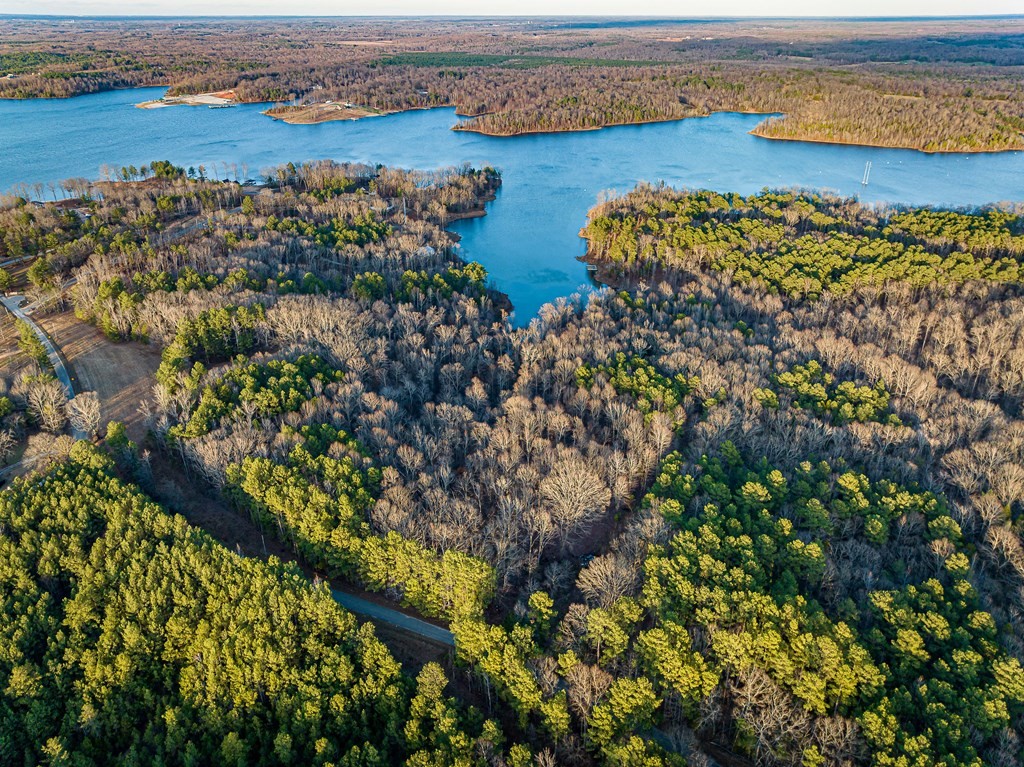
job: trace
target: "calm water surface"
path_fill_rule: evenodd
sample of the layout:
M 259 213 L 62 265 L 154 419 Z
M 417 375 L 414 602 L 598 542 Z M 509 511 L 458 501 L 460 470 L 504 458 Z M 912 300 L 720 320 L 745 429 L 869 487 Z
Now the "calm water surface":
M 825 189 L 871 201 L 963 206 L 1024 199 L 1024 153 L 932 155 L 909 151 L 768 141 L 747 134 L 762 117 L 724 113 L 709 118 L 584 132 L 497 138 L 448 130 L 457 120 L 451 108 L 411 112 L 379 118 L 307 126 L 287 125 L 260 115 L 261 105 L 244 105 L 230 109 L 179 107 L 145 110 L 132 108 L 135 103 L 163 95 L 160 88 L 110 92 L 63 100 L 0 101 L 0 192 L 20 183 L 50 182 L 74 176 L 96 178 L 103 163 L 117 167 L 166 159 L 183 166 L 204 164 L 224 174 L 224 164 L 248 167 L 250 177 L 279 163 L 325 158 L 427 169 L 467 162 L 479 167 L 487 163 L 503 170 L 503 187 L 483 218 L 458 222 L 451 227 L 462 236 L 463 256 L 484 263 L 497 287 L 511 296 L 519 323 L 527 322 L 543 304 L 587 284 L 586 268 L 575 259 L 585 251 L 578 232 L 601 190 L 627 191 L 640 180 L 747 193 L 769 186 Z M 869 186 L 860 185 L 866 161 L 874 163 Z

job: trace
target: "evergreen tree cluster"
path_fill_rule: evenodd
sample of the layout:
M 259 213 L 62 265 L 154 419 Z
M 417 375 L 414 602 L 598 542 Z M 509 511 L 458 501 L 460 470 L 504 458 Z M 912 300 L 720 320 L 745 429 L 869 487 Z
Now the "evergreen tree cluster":
M 824 293 L 844 294 L 860 287 L 900 282 L 919 287 L 956 284 L 974 280 L 1020 282 L 1024 252 L 1024 224 L 1019 217 L 995 210 L 975 212 L 900 211 L 891 216 L 849 200 L 816 194 L 767 190 L 749 197 L 705 191 L 678 191 L 663 187 L 641 187 L 594 210 L 584 231 L 592 261 L 639 274 L 661 267 L 695 269 L 705 266 L 730 273 L 738 283 L 757 281 L 773 292 L 814 301 Z

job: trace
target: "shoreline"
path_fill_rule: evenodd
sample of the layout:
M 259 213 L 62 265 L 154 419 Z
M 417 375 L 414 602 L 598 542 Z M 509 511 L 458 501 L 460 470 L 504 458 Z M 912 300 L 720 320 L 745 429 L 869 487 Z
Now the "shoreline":
M 743 110 L 720 110 L 705 114 L 695 114 L 682 117 L 671 117 L 646 120 L 610 123 L 603 125 L 561 129 L 544 129 L 507 132 L 492 131 L 458 123 L 450 128 L 454 131 L 474 133 L 495 138 L 511 138 L 528 135 L 547 135 L 565 133 L 578 133 L 602 130 L 606 128 L 660 124 L 671 122 L 680 122 L 691 119 L 706 119 L 718 114 L 761 115 L 770 116 L 778 113 Z M 888 149 L 919 152 L 927 155 L 982 154 L 1016 153 L 1024 151 L 1024 143 L 1019 147 L 976 149 L 930 149 L 904 144 L 891 144 L 793 137 L 770 136 L 759 132 L 766 119 L 746 133 L 757 138 L 773 141 L 855 147 L 870 149 Z
M 659 283 L 670 270 L 663 264 L 656 264 L 650 269 L 646 268 L 634 270 L 624 263 L 600 258 L 592 251 L 590 238 L 586 236 L 587 225 L 583 225 L 577 234 L 586 244 L 586 252 L 574 259 L 587 266 L 587 276 L 602 287 L 617 291 L 636 291 L 641 282 L 651 286 Z M 586 218 L 589 226 L 589 210 Z
M 226 90 L 224 91 L 209 92 L 176 96 L 164 96 L 158 99 L 146 101 L 135 104 L 135 108 L 146 109 L 154 109 L 178 106 L 205 106 L 215 108 L 232 107 L 242 103 L 237 100 L 234 90 Z
M 535 135 L 549 135 L 567 133 L 580 133 L 597 131 L 609 128 L 660 124 L 672 122 L 681 122 L 688 119 L 710 117 L 712 113 L 708 115 L 695 114 L 682 117 L 669 117 L 638 121 L 614 122 L 603 125 L 560 129 L 547 129 L 525 130 L 514 132 L 500 132 L 477 128 L 461 123 L 452 126 L 451 131 L 473 133 L 494 138 L 514 138 L 518 136 Z
M 905 151 L 914 151 L 929 155 L 953 155 L 992 154 L 1024 152 L 1024 144 L 1019 147 L 976 149 L 926 149 L 909 145 L 866 143 L 860 143 L 838 140 L 818 139 L 776 136 L 765 135 L 758 132 L 759 125 L 747 133 L 757 138 L 772 141 L 815 144 L 830 146 L 844 146 L 877 149 L 887 149 Z
M 450 128 L 454 131 L 474 133 L 494 138 L 513 138 L 519 136 L 590 132 L 607 128 L 679 122 L 695 118 L 707 118 L 717 114 L 771 115 L 779 113 L 748 110 L 717 110 L 710 113 L 636 121 L 614 122 L 603 125 L 561 129 L 526 130 L 514 132 L 501 132 L 475 128 L 457 123 Z M 1020 147 L 963 149 L 931 149 L 905 144 L 882 144 L 878 143 L 793 137 L 768 136 L 758 132 L 760 124 L 746 133 L 761 139 L 773 141 L 909 151 L 913 151 L 928 155 L 951 155 L 992 154 L 1024 152 L 1024 142 Z M 241 101 L 234 98 L 233 91 L 217 92 L 168 97 L 137 103 L 135 107 L 148 109 L 182 105 L 223 107 L 260 103 Z M 287 124 L 312 124 L 349 119 L 360 119 L 364 116 L 384 116 L 437 108 L 454 108 L 457 117 L 478 117 L 482 115 L 464 115 L 459 113 L 457 105 L 435 105 L 403 108 L 348 118 L 328 118 L 311 121 L 289 120 L 262 112 L 267 116 Z M 167 85 L 148 85 L 105 89 L 98 91 L 54 98 L 34 97 L 0 97 L 4 101 L 64 100 L 114 91 L 125 91 L 153 87 L 170 87 Z M 231 99 L 222 99 L 220 95 L 229 92 L 233 95 Z
M 497 192 L 500 187 L 500 183 L 497 188 L 485 197 L 480 199 L 480 206 L 459 213 L 451 214 L 447 219 L 442 229 L 452 240 L 455 245 L 453 256 L 465 266 L 468 262 L 458 245 L 461 241 L 461 235 L 447 228 L 452 223 L 458 221 L 485 217 L 488 213 L 486 206 L 497 198 Z M 485 289 L 487 295 L 499 309 L 506 312 L 506 322 L 515 311 L 515 307 L 507 293 L 486 284 Z M 488 282 L 491 276 L 488 272 Z
M 616 262 L 600 260 L 593 256 L 589 248 L 588 240 L 588 251 L 575 259 L 586 266 L 588 277 L 602 287 L 615 291 L 627 290 L 632 291 L 637 290 L 638 282 L 631 274 L 630 270 L 624 268 Z M 661 276 L 665 274 L 665 268 L 659 265 L 653 273 L 642 280 L 649 285 L 657 284 Z M 581 235 L 582 240 L 588 239 Z
M 578 237 L 586 242 L 586 250 L 584 254 L 577 256 L 575 260 L 586 266 L 588 277 L 602 286 L 617 290 L 623 289 L 623 283 L 625 276 L 622 269 L 614 270 L 615 262 L 600 260 L 592 253 L 590 238 L 586 237 L 587 224 L 578 231 Z
M 482 207 L 477 209 L 473 209 L 449 215 L 446 220 L 449 223 L 457 221 L 485 217 L 487 214 L 486 208 Z M 494 200 L 495 196 L 491 196 L 489 199 L 484 200 L 485 204 Z
M 456 244 L 461 242 L 461 235 L 447 228 L 447 226 L 457 221 L 473 219 L 485 217 L 488 212 L 486 208 L 487 204 L 496 200 L 497 194 L 497 190 L 480 200 L 480 207 L 467 210 L 449 215 L 446 220 L 443 229 L 452 239 Z

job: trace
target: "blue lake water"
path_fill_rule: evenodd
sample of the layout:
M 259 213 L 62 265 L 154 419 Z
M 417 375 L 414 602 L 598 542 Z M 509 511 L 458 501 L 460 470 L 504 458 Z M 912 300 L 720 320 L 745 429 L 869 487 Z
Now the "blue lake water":
M 101 93 L 64 100 L 0 101 L 0 192 L 22 183 L 50 182 L 74 176 L 99 177 L 101 166 L 141 165 L 160 158 L 185 166 L 204 164 L 223 176 L 230 165 L 247 166 L 250 178 L 278 163 L 326 158 L 426 169 L 468 162 L 476 166 L 491 164 L 503 172 L 503 187 L 483 218 L 457 222 L 451 227 L 462 236 L 463 256 L 485 264 L 496 286 L 511 297 L 520 324 L 529 320 L 542 304 L 588 284 L 585 267 L 575 259 L 585 250 L 577 231 L 602 190 L 626 191 L 642 180 L 749 194 L 766 186 L 826 189 L 873 202 L 967 206 L 1024 199 L 1024 153 L 929 155 L 912 151 L 770 141 L 747 134 L 762 118 L 754 115 L 720 114 L 708 118 L 583 132 L 499 138 L 449 130 L 457 120 L 451 108 L 411 112 L 378 118 L 304 126 L 279 123 L 261 115 L 262 105 L 244 105 L 230 109 L 179 107 L 143 110 L 133 104 L 163 95 L 159 87 Z M 867 160 L 873 164 L 869 186 L 860 184 Z

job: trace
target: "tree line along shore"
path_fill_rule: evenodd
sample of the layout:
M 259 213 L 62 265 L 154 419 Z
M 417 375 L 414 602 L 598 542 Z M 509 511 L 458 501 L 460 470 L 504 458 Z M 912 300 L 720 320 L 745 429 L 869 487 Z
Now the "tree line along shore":
M 1020 86 L 1024 57 L 1018 19 L 916 22 L 735 22 L 575 28 L 510 20 L 502 22 L 500 33 L 481 23 L 414 20 L 383 22 L 217 21 L 215 42 L 202 27 L 154 21 L 82 21 L 70 34 L 55 21 L 0 20 L 0 98 L 64 97 L 114 88 L 165 84 L 170 100 L 231 91 L 240 103 L 270 102 L 272 115 L 292 122 L 315 122 L 436 106 L 453 106 L 464 119 L 456 128 L 503 136 L 679 119 L 729 110 L 773 115 L 753 131 L 764 138 L 908 148 L 931 152 L 1010 151 L 1024 149 L 1024 98 Z M 263 42 L 255 51 L 249 42 L 255 29 Z

